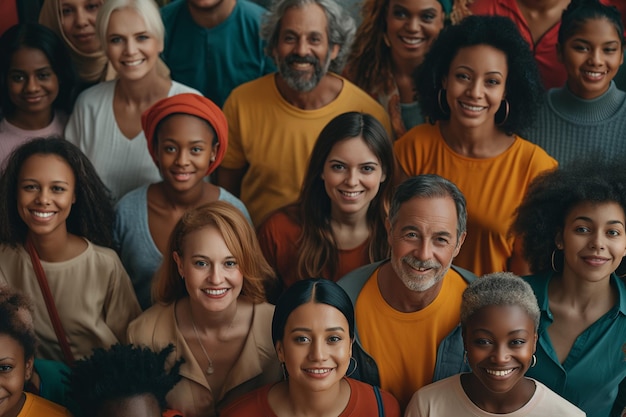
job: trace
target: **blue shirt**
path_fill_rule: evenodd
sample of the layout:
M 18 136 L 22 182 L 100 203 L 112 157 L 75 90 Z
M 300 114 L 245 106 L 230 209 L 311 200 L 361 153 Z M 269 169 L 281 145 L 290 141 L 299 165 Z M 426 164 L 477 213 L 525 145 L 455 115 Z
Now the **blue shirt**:
M 238 0 L 231 14 L 221 24 L 209 29 L 200 26 L 194 22 L 188 8 L 186 0 L 177 0 L 160 9 L 166 32 L 164 49 L 162 57 L 170 69 L 172 78 L 177 81 L 198 90 L 205 96 L 221 107 L 232 90 L 241 84 L 253 80 L 276 70 L 274 63 L 264 52 L 265 43 L 260 36 L 260 21 L 265 9 L 246 0 Z
M 547 330 L 554 320 L 549 307 L 548 290 L 551 274 L 539 274 L 524 278 L 534 290 L 541 312 L 541 316 L 536 355 L 538 364 L 527 371 L 526 376 L 539 380 L 551 389 L 586 412 L 588 417 L 608 417 L 618 394 L 618 386 L 626 376 L 626 356 L 623 350 L 626 340 L 626 284 L 614 274 L 611 278 L 611 285 L 618 291 L 618 303 L 609 311 L 581 333 L 575 341 L 565 361 L 561 365 L 551 343 Z

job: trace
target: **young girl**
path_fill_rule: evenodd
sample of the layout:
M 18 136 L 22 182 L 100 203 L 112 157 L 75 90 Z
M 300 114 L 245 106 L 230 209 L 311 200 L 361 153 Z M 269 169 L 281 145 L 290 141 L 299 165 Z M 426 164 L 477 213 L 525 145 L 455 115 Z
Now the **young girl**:
M 61 40 L 50 30 L 43 26 L 32 23 L 15 25 L 5 32 L 0 39 L 0 104 L 3 116 L 0 122 L 0 167 L 14 148 L 34 137 L 61 136 L 72 108 L 76 77 L 67 52 Z
M 33 323 L 32 306 L 29 300 L 22 294 L 6 286 L 0 286 L 0 399 L 0 417 L 67 417 L 72 416 L 66 409 L 31 393 L 26 393 L 22 390 L 26 382 L 31 378 L 36 347 L 36 338 Z
M 119 341 L 124 341 L 127 324 L 138 315 L 140 310 L 128 276 L 114 251 L 110 249 L 113 212 L 108 193 L 89 162 L 79 149 L 62 139 L 49 138 L 30 141 L 15 150 L 9 158 L 0 178 L 0 246 L 0 281 L 31 295 L 35 305 L 35 330 L 41 344 L 38 357 L 63 361 L 70 364 L 77 358 L 90 354 L 94 347 L 107 347 Z
M 258 233 L 260 243 L 267 260 L 276 271 L 282 286 L 287 287 L 298 280 L 313 276 L 319 276 L 336 281 L 357 267 L 387 258 L 389 251 L 386 237 L 385 222 L 391 193 L 394 164 L 392 144 L 383 127 L 373 116 L 364 113 L 350 112 L 336 117 L 323 129 L 312 151 L 299 199 L 295 204 L 280 209 L 266 220 L 260 227 Z
M 597 0 L 573 0 L 563 13 L 558 38 L 558 56 L 567 73 L 567 80 L 564 86 L 550 90 L 535 125 L 526 129 L 525 136 L 530 140 L 543 148 L 560 163 L 567 163 L 581 154 L 598 151 L 607 156 L 626 153 L 626 144 L 623 134 L 626 129 L 626 93 L 617 89 L 613 81 L 624 58 L 624 29 L 620 15 L 615 7 L 605 6 Z
M 153 290 L 156 303 L 130 324 L 128 329 L 129 341 L 134 344 L 144 345 L 157 352 L 172 342 L 176 345 L 174 360 L 185 359 L 181 367 L 182 380 L 177 384 L 167 397 L 169 407 L 181 411 L 185 417 L 215 417 L 225 405 L 241 395 L 270 382 L 277 382 L 280 377 L 280 367 L 270 339 L 270 323 L 274 308 L 265 302 L 264 285 L 274 278 L 273 272 L 263 257 L 251 225 L 241 212 L 231 204 L 223 201 L 216 201 L 187 211 L 177 223 L 171 235 L 168 251 Z
M 96 32 L 117 75 L 117 79 L 95 85 L 81 93 L 66 128 L 66 139 L 79 147 L 90 159 L 104 183 L 111 191 L 115 199 L 119 200 L 126 193 L 140 186 L 160 181 L 161 177 L 147 150 L 141 124 L 141 114 L 158 100 L 180 93 L 196 91 L 173 81 L 159 72 L 159 55 L 163 49 L 164 29 L 158 8 L 153 0 L 108 0 L 101 6 L 96 23 Z
M 535 275 L 526 278 L 534 290 L 542 313 L 537 350 L 538 366 L 529 371 L 529 376 L 543 382 L 550 388 L 582 409 L 591 417 L 610 416 L 615 402 L 619 410 L 625 406 L 623 394 L 618 395 L 618 387 L 626 378 L 626 363 L 623 350 L 626 332 L 626 283 L 619 277 L 625 273 L 626 237 L 626 172 L 622 158 L 611 161 L 595 158 L 586 160 L 576 160 L 563 168 L 539 178 L 534 182 L 519 209 L 512 230 L 523 239 L 525 256 Z
M 583 412 L 557 395 L 541 383 L 525 376 L 526 371 L 538 363 L 535 353 L 540 312 L 532 288 L 520 278 L 510 273 L 500 272 L 484 276 L 470 284 L 464 292 L 461 307 L 461 323 L 465 352 L 465 359 L 472 372 L 453 376 L 426 386 L 415 393 L 406 410 L 405 417 L 444 417 L 449 416 L 486 417 L 495 415 L 525 417 L 538 417 L 542 416 L 561 417 L 585 416 Z
M 223 113 L 213 102 L 199 95 L 184 93 L 163 99 L 153 105 L 142 117 L 142 124 L 150 154 L 159 170 L 163 181 L 136 189 L 124 196 L 117 205 L 114 235 L 121 259 L 132 281 L 141 306 L 145 309 L 151 305 L 150 288 L 153 276 L 167 250 L 167 241 L 176 223 L 186 210 L 217 200 L 226 201 L 236 206 L 249 220 L 249 215 L 242 202 L 224 189 L 206 182 L 205 178 L 218 167 L 226 152 L 228 144 L 227 122 Z
M 287 417 L 296 415 L 321 416 L 398 417 L 400 413 L 398 402 L 391 394 L 350 378 L 348 368 L 358 366 L 351 356 L 354 337 L 354 313 L 351 300 L 342 288 L 333 282 L 319 278 L 298 281 L 279 298 L 272 321 L 272 338 L 286 379 L 276 384 L 267 385 L 243 397 L 224 410 L 220 417 L 252 416 L 265 417 Z
M 76 362 L 69 377 L 69 383 L 74 400 L 79 404 L 84 416 L 99 417 L 115 416 L 120 417 L 182 417 L 182 414 L 173 410 L 166 410 L 166 396 L 181 379 L 180 371 L 181 359 L 165 369 L 168 358 L 174 349 L 172 344 L 157 352 L 136 346 L 118 344 L 106 349 L 96 349 L 91 356 Z

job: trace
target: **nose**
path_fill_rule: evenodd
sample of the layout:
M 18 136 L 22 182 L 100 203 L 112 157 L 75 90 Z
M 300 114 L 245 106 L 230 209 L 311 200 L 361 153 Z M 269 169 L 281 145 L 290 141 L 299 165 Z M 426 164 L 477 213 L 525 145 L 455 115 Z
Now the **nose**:
M 510 359 L 510 352 L 508 346 L 505 344 L 498 344 L 494 346 L 493 352 L 491 357 L 491 361 L 496 364 L 507 363 Z
M 410 32 L 418 32 L 420 29 L 420 24 L 418 16 L 407 19 L 405 29 Z
M 125 44 L 125 53 L 132 56 L 133 54 L 137 52 L 137 46 L 135 41 L 131 38 L 128 38 Z
M 48 205 L 50 202 L 49 194 L 47 190 L 45 189 L 41 189 L 37 195 L 35 201 L 37 203 L 41 205 Z
M 315 338 L 310 345 L 309 354 L 309 360 L 313 362 L 322 362 L 326 360 L 326 345 L 324 340 L 320 338 Z
M 427 261 L 432 259 L 432 246 L 430 241 L 426 239 L 426 240 L 423 239 L 418 241 L 413 251 L 413 256 L 417 259 L 421 261 Z
M 483 94 L 483 87 L 480 81 L 478 80 L 473 80 L 467 88 L 466 94 L 470 97 L 475 98 L 481 98 Z
M 80 28 L 87 26 L 88 24 L 89 26 L 88 15 L 85 11 L 80 8 L 76 10 L 76 14 L 75 25 L 76 26 Z
M 308 55 L 309 49 L 308 43 L 305 39 L 301 38 L 299 38 L 296 45 L 295 49 L 295 53 L 300 56 L 304 56 L 303 57 Z
M 602 61 L 601 56 L 603 51 L 599 48 L 595 48 L 591 50 L 591 51 L 588 58 L 588 64 L 590 65 L 597 66 L 601 65 Z
M 216 285 L 222 283 L 222 272 L 219 266 L 215 263 L 211 263 L 209 267 L 207 269 L 207 279 L 209 283 Z
M 33 75 L 28 76 L 27 82 L 25 86 L 25 90 L 29 92 L 34 92 L 39 90 L 39 83 L 37 79 L 37 76 L 33 74 Z
M 175 161 L 178 166 L 185 166 L 189 164 L 189 160 L 188 155 L 184 152 L 179 152 L 177 156 Z
M 359 181 L 359 177 L 358 172 L 355 171 L 357 170 L 351 169 L 346 171 L 345 184 L 351 187 L 354 187 L 358 185 Z
M 598 231 L 594 233 L 590 239 L 589 243 L 589 247 L 592 249 L 599 250 L 603 250 L 605 247 L 605 238 L 603 233 L 600 229 Z

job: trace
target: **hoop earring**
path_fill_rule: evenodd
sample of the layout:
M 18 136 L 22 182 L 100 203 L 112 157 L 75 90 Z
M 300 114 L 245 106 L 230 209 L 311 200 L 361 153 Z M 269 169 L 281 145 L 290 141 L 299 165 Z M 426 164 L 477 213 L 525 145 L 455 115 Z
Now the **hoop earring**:
M 501 126 L 505 124 L 508 119 L 510 109 L 508 101 L 505 99 L 501 101 L 501 104 L 498 110 L 494 116 L 494 118 L 496 122 L 496 126 Z M 498 115 L 502 110 L 503 106 L 504 104 L 504 115 L 503 119 L 499 122 L 497 121 Z
M 280 365 L 283 376 L 283 379 L 286 380 L 288 379 L 288 375 L 286 367 L 285 362 L 280 362 Z
M 383 40 L 386 46 L 389 48 L 391 47 L 390 41 L 386 33 L 384 33 L 383 36 Z
M 535 354 L 533 354 L 532 357 L 532 362 L 530 367 L 532 368 L 536 366 L 537 362 L 537 358 Z
M 449 113 L 449 107 L 448 107 L 447 111 L 443 104 L 442 95 L 442 91 L 445 95 L 446 91 L 446 90 L 442 88 L 440 89 L 439 89 L 437 97 L 438 101 L 439 109 L 446 117 Z M 447 107 L 447 102 L 446 105 Z
M 555 272 L 559 272 L 556 266 L 555 260 L 556 252 L 557 249 L 554 249 L 551 255 L 551 266 L 553 271 Z
M 467 357 L 467 350 L 464 350 L 463 355 L 463 362 L 468 365 L 469 365 L 469 363 Z
M 350 365 L 354 360 L 354 366 L 351 371 L 344 376 L 349 377 L 354 374 L 358 367 L 358 363 L 356 359 L 355 358 L 351 356 L 350 359 L 350 363 L 348 367 L 348 369 L 350 369 Z

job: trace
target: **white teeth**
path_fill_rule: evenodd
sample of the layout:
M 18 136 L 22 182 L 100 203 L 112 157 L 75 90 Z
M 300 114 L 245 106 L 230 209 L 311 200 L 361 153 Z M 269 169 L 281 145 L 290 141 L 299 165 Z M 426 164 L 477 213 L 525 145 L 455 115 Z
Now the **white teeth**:
M 494 370 L 486 369 L 486 372 L 491 375 L 498 376 L 500 377 L 505 376 L 513 372 L 513 369 L 503 370 Z
M 124 65 L 129 66 L 136 66 L 142 63 L 143 61 L 143 59 L 139 59 L 139 60 L 132 61 L 128 61 L 124 62 Z
M 598 78 L 605 74 L 604 72 L 598 72 L 584 71 L 582 72 L 590 77 L 594 78 Z
M 53 213 L 55 212 L 37 212 L 33 211 L 32 214 L 37 217 L 44 218 L 48 218 L 55 214 Z
M 310 68 L 312 64 L 308 63 L 294 63 L 293 66 L 298 69 L 306 69 Z
M 411 38 L 401 37 L 400 39 L 405 43 L 412 45 L 416 45 L 421 43 L 424 42 L 424 39 L 420 38 Z
M 466 104 L 461 102 L 460 105 L 464 108 L 473 111 L 480 111 L 486 108 L 484 107 L 478 106 L 474 106 Z
M 348 197 L 355 197 L 362 193 L 362 191 L 351 192 L 341 191 L 342 194 Z
M 330 372 L 330 369 L 308 369 L 307 372 L 315 374 L 322 374 Z
M 203 292 L 209 295 L 218 296 L 223 294 L 227 292 L 229 290 L 227 289 L 219 289 L 215 290 L 211 289 L 205 289 L 207 290 L 203 290 Z

